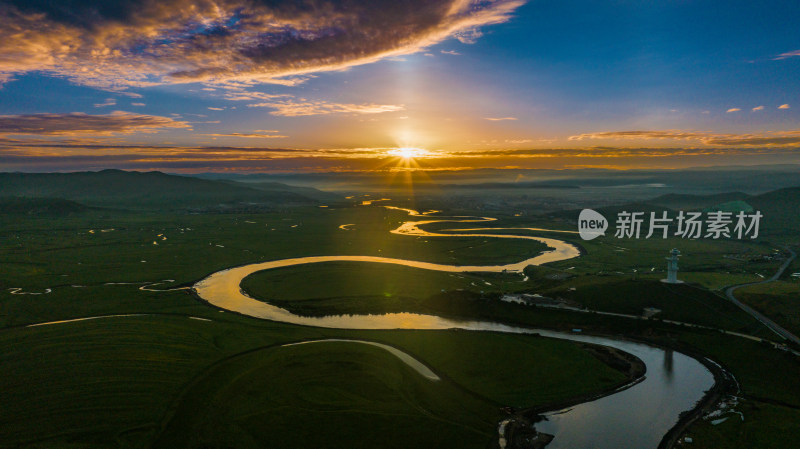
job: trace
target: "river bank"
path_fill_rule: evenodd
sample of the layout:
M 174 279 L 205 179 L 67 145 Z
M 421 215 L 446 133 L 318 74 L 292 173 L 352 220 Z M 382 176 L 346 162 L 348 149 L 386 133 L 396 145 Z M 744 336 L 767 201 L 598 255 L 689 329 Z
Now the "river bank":
M 502 409 L 510 415 L 498 424 L 498 438 L 492 442 L 491 447 L 495 449 L 544 449 L 556 436 L 536 430 L 536 423 L 545 419 L 543 413 L 566 409 L 572 406 L 601 398 L 630 387 L 644 380 L 647 368 L 644 362 L 636 356 L 612 347 L 579 342 L 579 346 L 609 366 L 624 374 L 625 380 L 600 391 L 571 398 L 561 401 L 542 404 L 532 407 L 516 410 L 509 408 Z
M 580 253 L 575 246 L 560 240 L 525 236 L 478 234 L 441 234 L 427 233 L 416 226 L 434 221 L 404 223 L 393 232 L 409 235 L 425 235 L 436 237 L 468 236 L 531 239 L 538 240 L 555 249 L 523 261 L 504 265 L 480 266 L 458 266 L 372 256 L 323 256 L 303 257 L 250 264 L 216 272 L 195 284 L 193 291 L 204 301 L 216 307 L 257 318 L 299 325 L 335 329 L 371 330 L 406 329 L 431 330 L 461 329 L 471 331 L 531 334 L 612 348 L 596 352 L 636 375 L 635 363 L 619 359 L 622 353 L 630 354 L 643 362 L 650 374 L 605 394 L 569 405 L 569 409 L 545 413 L 536 430 L 555 437 L 550 447 L 576 449 L 589 448 L 638 449 L 657 446 L 664 435 L 674 427 L 680 416 L 697 404 L 714 384 L 714 377 L 700 361 L 682 353 L 624 339 L 586 335 L 581 332 L 556 332 L 489 321 L 456 320 L 440 316 L 409 313 L 389 313 L 373 315 L 344 315 L 313 317 L 300 316 L 280 307 L 248 297 L 241 289 L 241 280 L 253 273 L 269 269 L 326 262 L 361 262 L 402 265 L 421 269 L 454 273 L 463 272 L 489 272 L 520 271 L 529 265 L 535 265 L 578 257 Z

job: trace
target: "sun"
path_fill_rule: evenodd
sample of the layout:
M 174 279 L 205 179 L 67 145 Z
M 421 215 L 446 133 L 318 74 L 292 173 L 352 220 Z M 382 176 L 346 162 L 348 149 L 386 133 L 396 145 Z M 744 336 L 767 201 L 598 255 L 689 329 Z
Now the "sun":
M 410 147 L 401 147 L 393 149 L 387 151 L 387 154 L 398 157 L 402 159 L 414 159 L 423 157 L 427 156 L 431 153 L 425 149 Z

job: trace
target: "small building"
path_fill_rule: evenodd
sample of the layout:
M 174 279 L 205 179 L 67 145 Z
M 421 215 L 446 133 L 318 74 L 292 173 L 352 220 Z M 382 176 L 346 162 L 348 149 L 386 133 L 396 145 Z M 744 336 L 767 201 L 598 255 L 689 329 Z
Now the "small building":
M 680 255 L 680 251 L 676 248 L 673 248 L 670 252 L 670 257 L 665 258 L 668 261 L 667 266 L 667 278 L 662 280 L 662 282 L 670 283 L 672 284 L 683 283 L 677 279 L 678 265 L 678 259 Z

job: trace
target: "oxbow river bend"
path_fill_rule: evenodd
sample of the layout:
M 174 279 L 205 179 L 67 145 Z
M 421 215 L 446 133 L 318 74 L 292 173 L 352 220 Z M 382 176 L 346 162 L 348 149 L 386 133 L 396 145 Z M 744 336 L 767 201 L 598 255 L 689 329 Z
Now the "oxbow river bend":
M 458 321 L 437 316 L 411 313 L 395 313 L 375 315 L 344 315 L 317 317 L 304 317 L 246 295 L 240 288 L 241 281 L 248 275 L 260 271 L 297 265 L 328 262 L 364 262 L 394 264 L 429 270 L 449 272 L 520 272 L 528 265 L 535 265 L 578 257 L 581 253 L 574 245 L 560 240 L 544 237 L 464 233 L 450 234 L 423 231 L 419 226 L 439 222 L 473 223 L 495 220 L 487 217 L 457 217 L 406 222 L 392 232 L 406 235 L 436 237 L 468 236 L 538 240 L 552 249 L 530 259 L 505 265 L 489 266 L 457 266 L 372 256 L 314 256 L 262 262 L 219 271 L 198 282 L 193 288 L 198 296 L 213 306 L 257 318 L 301 325 L 343 329 L 418 329 L 435 330 L 456 329 L 542 335 L 548 337 L 597 344 L 617 348 L 639 357 L 647 366 L 646 379 L 599 399 L 545 414 L 545 420 L 536 424 L 537 430 L 556 436 L 547 449 L 637 449 L 656 448 L 663 436 L 678 420 L 681 412 L 691 409 L 714 384 L 713 375 L 698 361 L 683 354 L 641 344 L 609 338 L 511 326 L 497 322 L 477 321 Z M 412 216 L 426 215 L 412 210 L 404 209 Z

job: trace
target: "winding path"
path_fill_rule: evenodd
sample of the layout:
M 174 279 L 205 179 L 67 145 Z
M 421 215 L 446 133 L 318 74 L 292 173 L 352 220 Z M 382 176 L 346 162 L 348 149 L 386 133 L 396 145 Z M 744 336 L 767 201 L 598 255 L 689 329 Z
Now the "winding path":
M 770 283 L 780 278 L 780 277 L 796 257 L 796 253 L 791 249 L 787 247 L 786 249 L 790 252 L 790 257 L 786 260 L 772 277 L 763 281 L 736 285 L 728 287 L 725 291 L 726 296 L 736 305 L 759 321 L 779 336 L 796 344 L 800 345 L 800 339 L 795 335 L 756 310 L 740 301 L 734 295 L 735 290 L 744 287 L 755 285 Z
M 309 340 L 293 343 L 284 344 L 280 347 L 286 347 L 310 344 L 314 344 L 330 342 L 340 342 L 364 344 L 377 347 L 388 352 L 400 360 L 419 374 L 429 380 L 434 381 L 439 381 L 442 379 L 422 362 L 407 353 L 387 344 L 364 340 L 328 338 L 328 339 Z

